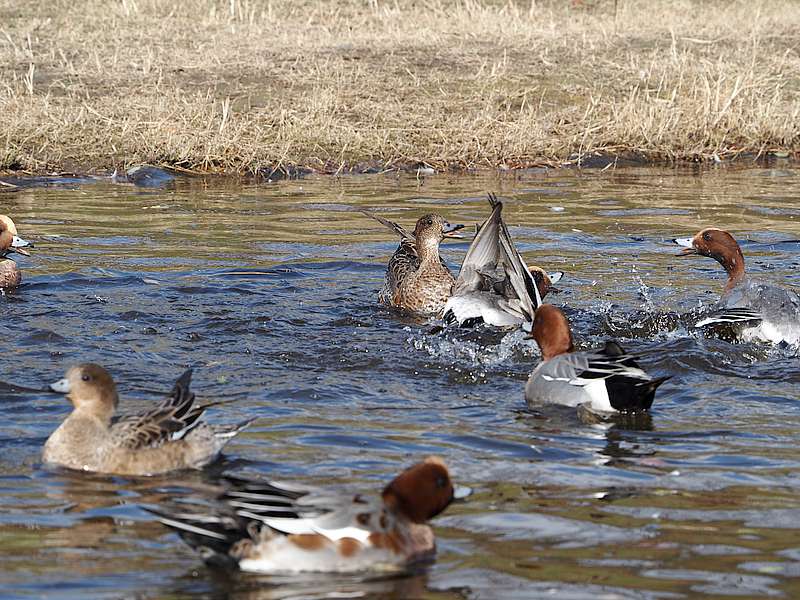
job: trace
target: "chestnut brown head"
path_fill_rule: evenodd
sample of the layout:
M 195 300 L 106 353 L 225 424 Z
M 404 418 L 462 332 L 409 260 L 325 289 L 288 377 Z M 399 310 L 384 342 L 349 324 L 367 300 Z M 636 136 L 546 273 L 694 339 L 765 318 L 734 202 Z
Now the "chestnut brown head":
M 453 499 L 454 489 L 448 470 L 443 461 L 437 457 L 429 457 L 405 470 L 387 485 L 382 494 L 383 499 L 387 506 L 402 514 L 414 523 L 425 523 L 446 509 Z

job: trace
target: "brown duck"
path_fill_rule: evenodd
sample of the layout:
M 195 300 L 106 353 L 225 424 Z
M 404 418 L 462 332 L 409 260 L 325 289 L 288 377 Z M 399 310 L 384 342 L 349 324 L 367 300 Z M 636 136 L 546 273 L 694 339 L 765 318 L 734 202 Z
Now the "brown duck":
M 130 475 L 154 475 L 180 469 L 201 468 L 216 459 L 225 444 L 251 421 L 227 427 L 209 425 L 202 420 L 203 413 L 211 404 L 195 405 L 195 395 L 190 390 L 191 370 L 186 371 L 177 381 L 170 396 L 162 403 L 150 411 L 113 418 L 119 399 L 115 384 L 107 370 L 96 364 L 86 363 L 70 368 L 65 377 L 49 387 L 54 391 L 66 394 L 75 409 L 47 440 L 42 454 L 45 462 L 79 470 Z
M 14 260 L 10 259 L 10 254 L 15 252 L 22 255 L 28 256 L 29 254 L 24 248 L 34 246 L 31 242 L 24 240 L 17 235 L 17 230 L 13 221 L 7 215 L 0 215 L 0 288 L 11 288 L 16 287 L 21 283 L 22 277 L 21 272 Z
M 371 213 L 364 212 L 395 232 L 402 238 L 399 246 L 389 261 L 384 288 L 380 295 L 380 300 L 392 306 L 423 314 L 440 314 L 451 293 L 455 279 L 439 255 L 439 244 L 445 238 L 461 238 L 456 232 L 464 227 L 463 225 L 452 225 L 440 216 L 435 214 L 428 214 L 418 219 L 412 235 L 401 226 Z

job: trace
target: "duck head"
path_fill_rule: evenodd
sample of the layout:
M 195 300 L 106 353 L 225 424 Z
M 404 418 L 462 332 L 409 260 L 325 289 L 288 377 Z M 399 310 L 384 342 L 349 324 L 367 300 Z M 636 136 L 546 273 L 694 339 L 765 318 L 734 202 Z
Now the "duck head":
M 541 298 L 543 298 L 551 291 L 555 292 L 559 291 L 553 286 L 563 278 L 564 273 L 560 271 L 549 273 L 540 267 L 536 266 L 530 266 L 529 271 L 531 274 L 537 287 Z
M 745 270 L 744 257 L 738 244 L 731 234 L 723 230 L 715 228 L 707 228 L 699 232 L 692 238 L 676 238 L 672 242 L 685 248 L 677 256 L 699 255 L 713 258 L 722 265 L 729 277 L 726 289 L 730 288 L 744 278 Z
M 444 511 L 454 499 L 454 487 L 448 470 L 444 462 L 439 457 L 429 457 L 405 470 L 387 485 L 382 494 L 385 504 L 402 514 L 411 521 L 415 523 L 424 523 Z
M 462 236 L 457 232 L 465 227 L 461 224 L 452 225 L 439 215 L 433 214 L 429 214 L 421 217 L 417 222 L 413 233 L 416 240 L 418 249 L 424 249 L 428 250 L 437 249 L 440 242 L 445 238 L 461 238 Z
M 555 306 L 548 304 L 542 304 L 536 311 L 530 336 L 536 341 L 541 351 L 543 360 L 548 360 L 561 354 L 572 352 L 574 348 L 569 322 L 563 312 Z
M 17 228 L 11 218 L 5 215 L 0 215 L 0 257 L 4 257 L 13 252 L 28 256 L 30 254 L 24 248 L 29 247 L 33 247 L 33 243 L 26 241 L 18 236 Z
M 65 377 L 49 386 L 52 391 L 65 394 L 73 405 L 76 411 L 87 411 L 102 420 L 109 421 L 119 403 L 119 398 L 113 378 L 105 368 L 93 363 L 84 363 L 72 367 L 66 372 Z

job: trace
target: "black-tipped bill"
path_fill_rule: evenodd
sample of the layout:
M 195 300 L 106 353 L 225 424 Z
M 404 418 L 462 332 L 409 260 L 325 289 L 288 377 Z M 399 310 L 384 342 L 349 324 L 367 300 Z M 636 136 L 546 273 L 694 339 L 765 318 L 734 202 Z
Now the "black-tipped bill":
M 26 256 L 31 255 L 25 250 L 22 248 L 30 247 L 34 247 L 33 243 L 25 240 L 17 236 L 13 236 L 11 245 L 10 250 Z
M 680 246 L 685 249 L 680 252 L 675 256 L 686 256 L 690 255 L 697 254 L 697 250 L 693 247 L 693 238 L 673 238 L 673 243 Z
M 454 486 L 453 499 L 455 501 L 462 501 L 464 500 L 473 494 L 473 489 L 467 486 Z
M 68 378 L 63 378 L 49 385 L 51 391 L 63 394 L 66 394 L 70 392 L 70 384 Z
M 452 225 L 449 223 L 445 223 L 443 227 L 442 232 L 443 237 L 456 238 L 462 238 L 463 236 L 455 232 L 457 232 L 465 227 L 463 224 L 458 224 Z

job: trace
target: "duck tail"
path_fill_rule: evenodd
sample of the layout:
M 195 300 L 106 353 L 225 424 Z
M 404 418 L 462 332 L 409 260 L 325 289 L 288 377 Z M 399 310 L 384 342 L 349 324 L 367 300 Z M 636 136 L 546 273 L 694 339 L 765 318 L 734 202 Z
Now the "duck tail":
M 610 405 L 619 413 L 631 413 L 648 411 L 652 406 L 657 388 L 672 376 L 668 376 L 646 380 L 620 375 L 615 375 L 606 379 Z
M 639 384 L 638 388 L 638 392 L 635 396 L 635 402 L 626 410 L 634 412 L 649 410 L 654 400 L 656 391 L 659 386 L 672 377 L 670 376 L 655 378 L 649 381 Z
M 652 380 L 646 384 L 648 390 L 655 394 L 655 392 L 659 386 L 673 377 L 670 374 L 669 376 L 665 376 L 657 378 Z
M 145 511 L 156 516 L 159 522 L 175 532 L 191 547 L 200 553 L 206 563 L 224 567 L 235 567 L 239 561 L 231 554 L 232 547 L 241 540 L 251 538 L 250 533 L 242 521 L 231 515 L 207 513 L 170 512 L 146 507 L 142 507 Z

